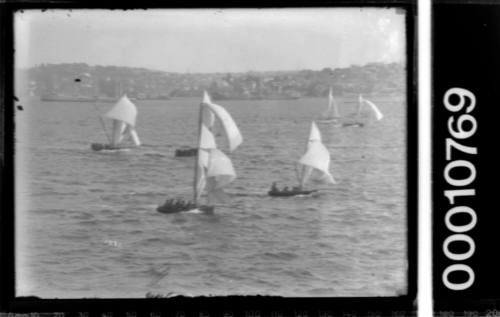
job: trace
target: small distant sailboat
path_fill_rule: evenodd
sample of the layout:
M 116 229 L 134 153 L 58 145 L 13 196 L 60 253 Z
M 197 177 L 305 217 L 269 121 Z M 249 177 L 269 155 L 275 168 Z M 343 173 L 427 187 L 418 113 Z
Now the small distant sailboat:
M 334 98 L 332 88 L 330 88 L 328 98 L 328 107 L 324 113 L 322 114 L 321 118 L 317 120 L 318 123 L 327 124 L 340 127 L 342 124 L 340 121 L 341 118 L 339 113 L 338 106 Z
M 119 150 L 131 148 L 132 146 L 123 145 L 125 138 L 129 138 L 133 144 L 133 147 L 137 147 L 141 145 L 141 143 L 135 128 L 137 113 L 137 107 L 130 101 L 126 95 L 123 95 L 119 100 L 119 101 L 103 116 L 112 120 L 113 124 L 111 137 L 108 136 L 102 117 L 100 117 L 101 124 L 108 140 L 108 144 L 96 143 L 92 143 L 91 148 L 96 151 L 105 150 Z
M 359 95 L 359 105 L 358 116 L 361 112 L 362 108 L 364 105 L 368 105 L 372 111 L 375 115 L 375 117 L 379 122 L 383 117 L 383 115 L 377 106 L 372 102 L 362 97 L 362 95 Z
M 315 122 L 313 120 L 305 152 L 298 162 L 296 169 L 297 177 L 299 185 L 290 189 L 286 187 L 280 191 L 276 186 L 276 182 L 274 182 L 271 189 L 268 193 L 270 196 L 283 197 L 302 195 L 308 195 L 318 191 L 316 190 L 305 190 L 304 188 L 306 183 L 310 181 L 315 181 L 328 184 L 336 183 L 329 171 L 330 163 L 330 153 L 322 142 L 320 132 Z
M 344 122 L 344 126 L 350 126 L 361 127 L 365 125 L 365 124 L 362 119 L 362 112 L 365 107 L 366 104 L 374 115 L 377 121 L 381 120 L 383 117 L 383 115 L 377 106 L 372 102 L 362 97 L 361 93 L 358 98 L 357 108 L 354 117 L 355 118 L 353 122 L 345 123 Z
M 236 179 L 236 174 L 230 158 L 217 148 L 215 137 L 209 128 L 213 123 L 215 117 L 220 121 L 226 136 L 230 152 L 234 151 L 242 142 L 242 136 L 236 124 L 231 116 L 222 106 L 212 103 L 208 94 L 204 91 L 204 96 L 200 106 L 198 130 L 199 129 L 198 143 L 194 169 L 193 194 L 193 201 L 187 202 L 170 199 L 166 201 L 163 205 L 158 207 L 157 211 L 163 213 L 175 213 L 189 211 L 211 213 L 215 210 L 213 203 L 227 201 L 227 195 L 223 189 Z M 201 196 L 205 191 L 207 195 L 207 204 L 200 204 Z

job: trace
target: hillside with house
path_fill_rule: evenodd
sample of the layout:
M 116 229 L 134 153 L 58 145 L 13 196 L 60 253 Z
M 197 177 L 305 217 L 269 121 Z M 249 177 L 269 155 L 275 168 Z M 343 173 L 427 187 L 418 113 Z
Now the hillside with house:
M 203 90 L 208 90 L 215 99 L 290 99 L 325 96 L 331 86 L 336 96 L 356 94 L 375 95 L 402 95 L 406 90 L 406 70 L 402 63 L 372 63 L 361 66 L 352 66 L 345 68 L 325 68 L 318 71 L 310 70 L 231 73 L 177 73 L 137 68 L 113 66 L 91 66 L 84 63 L 68 63 L 66 64 L 44 64 L 16 71 L 16 93 L 41 98 L 84 98 L 114 99 L 125 93 L 132 98 L 141 99 L 165 99 L 177 97 L 199 97 Z

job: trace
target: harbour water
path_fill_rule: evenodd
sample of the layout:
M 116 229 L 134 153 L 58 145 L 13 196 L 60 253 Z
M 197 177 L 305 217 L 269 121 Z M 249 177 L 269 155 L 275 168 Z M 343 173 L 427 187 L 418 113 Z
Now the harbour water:
M 199 99 L 184 98 L 164 101 L 134 101 L 138 108 L 137 131 L 144 145 L 138 149 L 116 152 L 95 152 L 90 149 L 91 142 L 105 142 L 106 138 L 99 122 L 98 113 L 91 103 L 20 101 L 25 109 L 16 111 L 16 293 L 20 296 L 35 295 L 43 298 L 118 297 L 145 297 L 147 293 L 170 295 L 272 295 L 306 297 L 357 296 L 393 296 L 405 294 L 407 286 L 406 163 L 406 104 L 402 98 L 372 99 L 384 114 L 384 119 L 361 127 L 336 128 L 325 124 L 317 124 L 332 158 L 330 171 L 337 182 L 332 186 L 321 186 L 320 194 L 314 197 L 273 198 L 266 195 L 271 183 L 277 181 L 279 187 L 296 185 L 295 163 L 303 152 L 311 124 L 326 108 L 327 99 L 217 101 L 230 112 L 242 132 L 244 143 L 230 155 L 238 177 L 227 191 L 231 198 L 227 204 L 217 205 L 214 215 L 184 213 L 168 215 L 158 213 L 154 210 L 168 198 L 192 199 L 193 158 L 175 158 L 175 149 L 196 144 Z M 355 105 L 339 97 L 340 114 L 345 115 L 354 111 Z M 102 115 L 113 104 L 97 104 Z M 221 149 L 228 153 L 223 137 L 217 137 Z

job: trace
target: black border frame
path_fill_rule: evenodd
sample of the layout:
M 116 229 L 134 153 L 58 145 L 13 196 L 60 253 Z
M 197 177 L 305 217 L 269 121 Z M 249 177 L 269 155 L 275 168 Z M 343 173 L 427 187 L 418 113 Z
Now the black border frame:
M 396 315 L 412 315 L 416 313 L 417 279 L 418 142 L 417 65 L 417 0 L 314 0 L 306 2 L 302 0 L 217 0 L 213 1 L 195 0 L 175 0 L 165 4 L 154 1 L 138 2 L 116 5 L 109 1 L 100 2 L 96 5 L 76 0 L 44 2 L 26 2 L 22 1 L 0 4 L 0 26 L 1 46 L 8 49 L 0 49 L 0 102 L 4 109 L 4 115 L 0 146 L 2 153 L 0 174 L 1 178 L 0 247 L 0 311 L 21 313 L 34 312 L 63 312 L 76 314 L 80 312 L 101 313 L 109 312 L 125 316 L 129 312 L 134 312 L 138 315 L 150 316 L 150 312 L 167 313 L 177 316 L 227 315 L 231 316 L 327 316 L 353 314 Z M 256 7 L 260 8 L 299 7 L 391 7 L 400 8 L 406 12 L 406 40 L 407 156 L 407 258 L 408 262 L 407 279 L 407 294 L 399 297 L 347 297 L 325 298 L 291 298 L 264 296 L 201 297 L 191 298 L 185 297 L 133 299 L 40 299 L 36 297 L 15 297 L 15 245 L 14 236 L 15 216 L 14 193 L 14 114 L 15 100 L 13 82 L 14 77 L 13 18 L 15 11 L 26 9 L 82 9 L 86 8 L 107 9 L 187 8 L 245 8 Z
M 432 260 L 433 274 L 432 287 L 435 312 L 444 314 L 499 315 L 500 297 L 498 261 L 493 260 L 492 256 L 498 248 L 498 227 L 500 216 L 496 208 L 491 209 L 497 202 L 499 188 L 495 184 L 499 176 L 497 148 L 490 146 L 491 138 L 498 135 L 496 130 L 498 126 L 498 99 L 500 95 L 498 71 L 500 67 L 500 39 L 499 34 L 500 2 L 491 0 L 466 1 L 462 0 L 435 0 L 432 4 L 432 32 L 431 37 L 432 51 L 431 72 L 433 79 L 431 96 L 433 105 L 431 130 L 433 138 L 431 146 L 432 218 Z M 473 135 L 458 142 L 476 147 L 478 154 L 473 156 L 456 151 L 452 160 L 447 160 L 445 154 L 445 142 L 447 137 L 453 139 L 446 122 L 450 116 L 459 114 L 447 110 L 444 105 L 444 95 L 447 90 L 456 87 L 462 88 L 471 92 L 476 97 L 476 106 L 471 115 L 476 119 L 477 130 Z M 444 254 L 443 247 L 445 239 L 456 233 L 446 226 L 445 215 L 453 206 L 468 206 L 476 212 L 477 224 L 470 230 L 462 233 L 470 237 L 475 244 L 475 250 L 470 258 L 458 261 L 450 259 Z M 472 184 L 466 187 L 476 190 L 476 194 L 451 204 L 444 195 L 445 190 L 461 189 L 460 185 L 455 187 L 447 183 L 443 174 L 444 169 L 448 162 L 459 160 L 468 160 L 474 165 L 477 175 Z M 444 284 L 442 278 L 443 270 L 453 264 L 464 264 L 470 266 L 475 274 L 474 284 L 463 290 L 450 290 Z

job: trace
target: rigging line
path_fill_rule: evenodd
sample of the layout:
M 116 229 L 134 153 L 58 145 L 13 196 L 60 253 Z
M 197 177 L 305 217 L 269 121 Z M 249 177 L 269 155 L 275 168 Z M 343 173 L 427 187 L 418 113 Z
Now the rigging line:
M 108 142 L 108 144 L 111 144 L 111 140 L 107 133 L 104 121 L 101 115 L 100 114 L 99 109 L 97 107 L 97 102 L 96 100 L 93 104 L 94 108 L 96 111 L 98 115 L 101 125 L 102 128 Z

